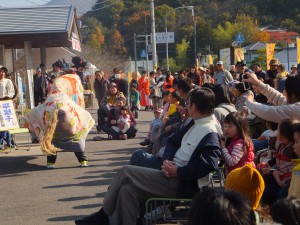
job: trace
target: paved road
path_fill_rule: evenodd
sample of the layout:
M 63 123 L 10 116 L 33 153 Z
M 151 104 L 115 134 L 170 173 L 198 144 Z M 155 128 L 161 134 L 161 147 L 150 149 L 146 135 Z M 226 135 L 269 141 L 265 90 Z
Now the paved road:
M 15 150 L 9 154 L 0 153 L 0 225 L 49 225 L 53 224 L 64 225 L 69 225 L 74 224 L 74 219 L 81 215 L 86 215 L 98 210 L 101 205 L 103 198 L 111 179 L 116 172 L 118 168 L 128 163 L 128 160 L 135 149 L 139 148 L 139 143 L 146 134 L 149 127 L 149 122 L 153 114 L 149 111 L 141 111 L 138 126 L 139 131 L 135 139 L 116 141 L 107 140 L 101 141 L 92 141 L 93 137 L 98 135 L 94 128 L 88 136 L 86 150 L 92 166 L 85 168 L 80 168 L 78 163 L 73 153 L 64 153 L 58 154 L 56 169 L 50 170 L 45 168 L 46 162 L 46 157 L 42 155 L 39 145 L 35 145 L 30 152 L 22 150 Z M 96 110 L 90 110 L 94 118 L 96 114 Z M 108 135 L 99 134 L 104 137 Z

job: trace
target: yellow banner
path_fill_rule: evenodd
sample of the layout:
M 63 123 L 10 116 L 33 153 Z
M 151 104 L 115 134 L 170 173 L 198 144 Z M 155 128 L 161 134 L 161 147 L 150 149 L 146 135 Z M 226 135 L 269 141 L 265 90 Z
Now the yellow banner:
M 274 55 L 275 45 L 275 43 L 267 43 L 266 46 L 266 58 L 267 64 L 266 62 L 267 66 L 267 70 L 271 69 L 270 68 L 269 63 L 272 58 L 273 60 Z
M 299 65 L 300 61 L 300 40 L 298 37 L 297 39 L 297 62 Z
M 211 66 L 213 64 L 213 60 L 212 55 L 208 55 L 208 61 Z
M 244 49 L 242 48 L 235 48 L 234 50 L 235 58 L 236 63 L 237 62 L 242 62 L 240 61 L 244 60 Z
M 196 62 L 196 67 L 198 70 L 199 66 L 199 59 L 197 57 Z

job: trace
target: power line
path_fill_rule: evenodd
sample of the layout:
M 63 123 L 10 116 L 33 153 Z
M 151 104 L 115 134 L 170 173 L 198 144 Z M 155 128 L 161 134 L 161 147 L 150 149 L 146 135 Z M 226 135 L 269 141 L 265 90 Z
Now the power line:
M 89 12 L 97 11 L 111 6 L 116 4 L 117 3 L 121 1 L 119 0 L 116 1 L 110 4 L 103 7 L 88 11 Z M 81 10 L 81 12 L 82 12 L 82 11 Z

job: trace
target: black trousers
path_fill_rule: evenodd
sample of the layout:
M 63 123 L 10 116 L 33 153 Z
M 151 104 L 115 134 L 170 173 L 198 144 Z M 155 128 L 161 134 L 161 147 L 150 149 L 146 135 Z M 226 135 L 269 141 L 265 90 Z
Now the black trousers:
M 86 155 L 85 156 L 85 152 L 74 152 L 74 153 L 78 160 L 78 162 L 87 161 L 88 159 Z M 55 155 L 47 156 L 47 163 L 55 163 L 57 158 L 57 154 Z

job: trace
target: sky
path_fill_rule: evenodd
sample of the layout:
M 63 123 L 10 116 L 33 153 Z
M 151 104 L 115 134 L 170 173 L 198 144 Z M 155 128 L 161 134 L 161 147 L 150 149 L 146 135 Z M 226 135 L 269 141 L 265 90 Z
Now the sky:
M 51 0 L 0 0 L 0 6 L 5 7 L 14 7 L 31 6 L 35 6 L 42 5 L 50 1 Z

